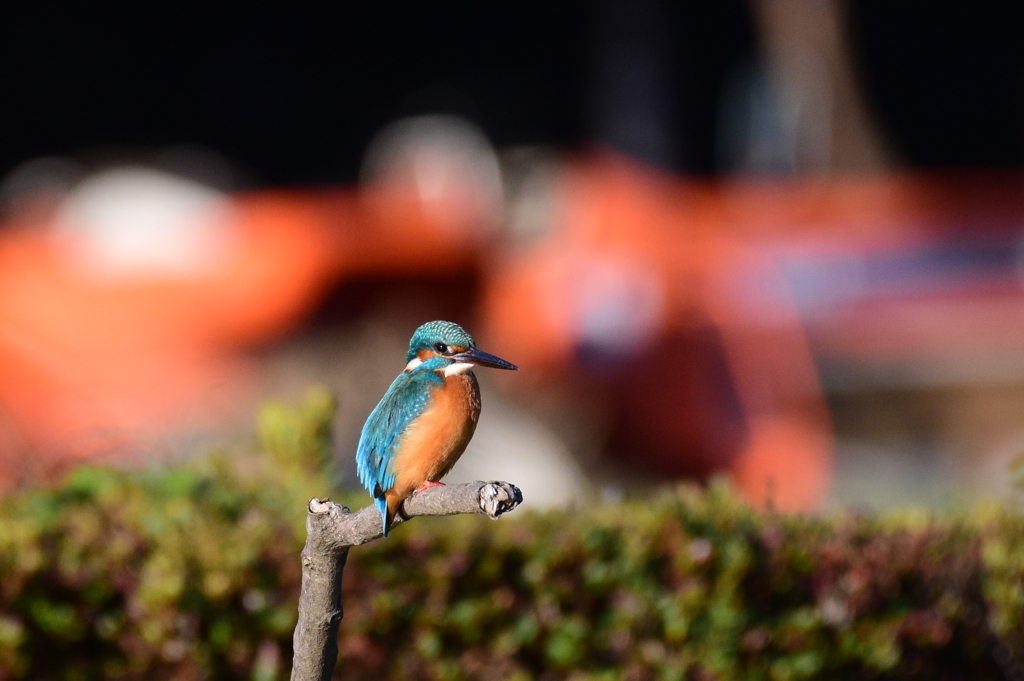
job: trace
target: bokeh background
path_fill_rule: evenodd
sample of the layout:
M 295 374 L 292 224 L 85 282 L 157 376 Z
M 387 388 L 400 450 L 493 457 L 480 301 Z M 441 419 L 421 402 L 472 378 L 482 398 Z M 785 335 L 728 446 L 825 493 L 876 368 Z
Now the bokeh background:
M 952 503 L 1005 493 L 1008 463 L 1024 450 L 1024 9 L 1008 3 L 903 3 L 826 0 L 391 3 L 333 8 L 8 7 L 0 26 L 3 139 L 0 164 L 0 487 L 55 478 L 79 462 L 177 461 L 249 437 L 256 405 L 268 398 L 295 399 L 317 383 L 339 396 L 335 456 L 354 483 L 352 459 L 361 423 L 399 370 L 413 328 L 436 317 L 462 323 L 483 348 L 522 366 L 519 374 L 482 376 L 485 406 L 477 436 L 451 479 L 512 479 L 537 506 L 637 495 L 670 481 L 728 475 L 748 501 L 785 510 Z

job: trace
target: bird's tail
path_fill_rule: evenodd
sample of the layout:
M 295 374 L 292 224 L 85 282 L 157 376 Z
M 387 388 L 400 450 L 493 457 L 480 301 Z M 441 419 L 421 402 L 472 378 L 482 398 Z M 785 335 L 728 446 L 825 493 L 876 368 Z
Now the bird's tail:
M 383 525 L 383 536 L 387 538 L 391 518 L 389 518 L 387 499 L 384 496 L 374 498 L 374 502 L 377 509 L 381 514 Z

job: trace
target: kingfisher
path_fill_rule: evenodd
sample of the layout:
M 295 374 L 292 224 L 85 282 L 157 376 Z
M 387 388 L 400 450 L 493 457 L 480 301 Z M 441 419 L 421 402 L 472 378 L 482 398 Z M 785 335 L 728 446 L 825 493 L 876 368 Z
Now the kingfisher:
M 360 480 L 373 497 L 375 505 L 382 517 L 383 534 L 386 538 L 400 504 L 412 494 L 434 486 L 444 485 L 440 481 L 451 469 L 465 450 L 474 433 L 481 408 L 479 384 L 472 370 L 476 365 L 507 370 L 518 370 L 517 366 L 477 348 L 474 339 L 458 324 L 445 321 L 432 321 L 417 328 L 410 341 L 405 368 L 393 382 L 371 414 L 363 427 L 356 454 L 357 468 Z

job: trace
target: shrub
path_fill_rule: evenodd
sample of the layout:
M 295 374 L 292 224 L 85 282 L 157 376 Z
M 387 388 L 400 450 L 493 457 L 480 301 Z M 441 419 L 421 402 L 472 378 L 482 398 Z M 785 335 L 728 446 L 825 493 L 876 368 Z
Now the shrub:
M 495 523 L 482 517 L 418 518 L 383 540 L 352 550 L 345 576 L 345 609 L 336 677 L 347 679 L 863 679 L 1003 678 L 1019 672 L 1024 618 L 1024 515 L 1014 506 L 988 506 L 945 519 L 918 512 L 878 517 L 844 514 L 814 518 L 758 513 L 743 505 L 721 484 L 703 490 L 686 486 L 648 501 L 540 514 L 520 511 Z M 305 502 L 330 486 L 321 468 L 329 446 L 330 398 L 316 393 L 297 410 L 271 404 L 260 415 L 260 454 L 216 454 L 190 465 L 132 472 L 82 467 L 59 487 L 10 494 L 0 503 L 0 679 L 274 679 L 287 677 L 299 584 Z
M 263 408 L 259 421 L 261 454 L 219 452 L 189 465 L 130 471 L 83 466 L 57 488 L 29 490 L 0 500 L 0 679 L 227 678 L 276 679 L 290 666 L 290 641 L 301 574 L 298 558 L 304 539 L 305 500 L 327 488 L 323 463 L 330 450 L 329 427 L 335 406 L 327 392 L 314 392 L 297 411 L 274 403 Z

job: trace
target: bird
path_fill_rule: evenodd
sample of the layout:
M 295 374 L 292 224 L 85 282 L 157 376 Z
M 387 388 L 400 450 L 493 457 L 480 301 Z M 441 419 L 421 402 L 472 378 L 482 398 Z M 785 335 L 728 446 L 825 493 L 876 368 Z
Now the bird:
M 478 349 L 473 338 L 458 324 L 445 321 L 432 321 L 417 328 L 411 338 L 405 366 L 369 416 L 362 430 L 357 449 L 356 460 L 359 479 L 372 497 L 383 521 L 383 536 L 387 537 L 400 504 L 412 494 L 434 486 L 444 485 L 440 481 L 451 469 L 465 450 L 474 433 L 481 408 L 479 384 L 472 370 L 478 366 L 517 371 L 518 366 Z

